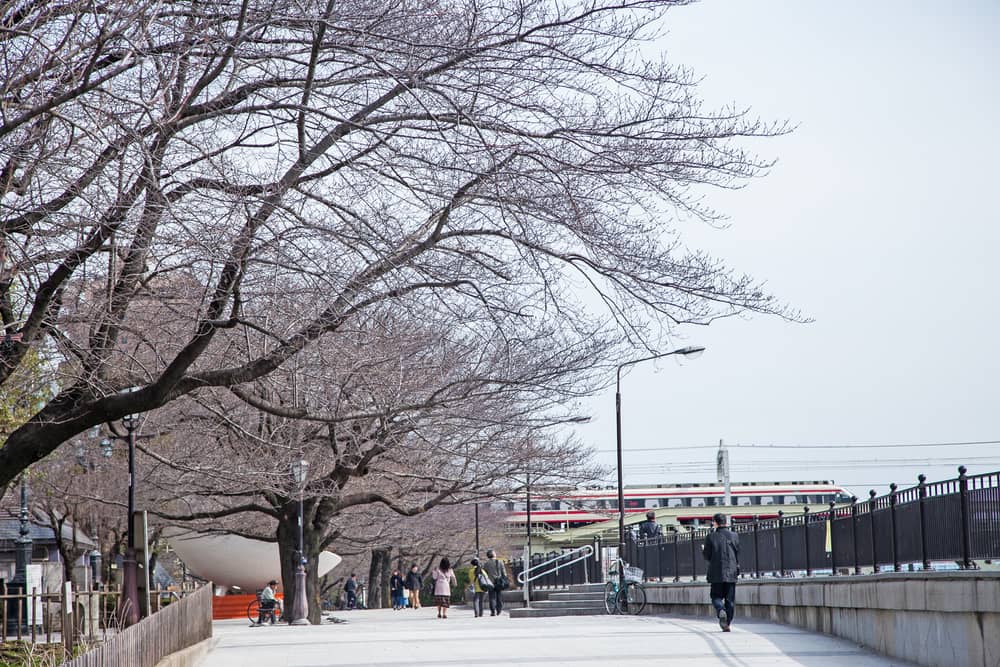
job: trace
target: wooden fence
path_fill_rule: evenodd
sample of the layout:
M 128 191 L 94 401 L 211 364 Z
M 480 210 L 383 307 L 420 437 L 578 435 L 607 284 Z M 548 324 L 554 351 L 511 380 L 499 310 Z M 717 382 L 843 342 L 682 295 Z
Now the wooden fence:
M 212 586 L 209 584 L 158 611 L 116 634 L 86 653 L 63 663 L 62 667 L 153 667 L 163 658 L 172 653 L 182 650 L 212 636 Z

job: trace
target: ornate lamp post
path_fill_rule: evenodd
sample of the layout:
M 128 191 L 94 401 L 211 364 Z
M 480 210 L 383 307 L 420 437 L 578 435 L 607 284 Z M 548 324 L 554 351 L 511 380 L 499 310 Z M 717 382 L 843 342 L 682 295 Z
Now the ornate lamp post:
M 617 366 L 616 393 L 616 425 L 617 447 L 617 479 L 619 522 L 619 558 L 625 559 L 625 531 L 624 527 L 625 517 L 622 456 L 621 416 L 621 403 L 620 382 L 622 369 L 628 366 L 673 355 L 681 355 L 690 358 L 696 358 L 704 352 L 705 347 L 685 347 L 673 351 L 654 355 L 625 362 Z M 624 585 L 624 572 L 620 572 L 621 582 Z
M 121 421 L 127 432 L 126 436 L 113 435 L 101 441 L 102 454 L 106 457 L 110 457 L 113 450 L 113 440 L 124 440 L 128 446 L 129 485 L 128 489 L 127 544 L 123 561 L 122 594 L 119 600 L 118 616 L 128 627 L 138 622 L 140 615 L 137 575 L 134 520 L 135 508 L 135 447 L 138 437 L 136 433 L 139 425 L 137 415 L 126 415 Z
M 33 548 L 33 541 L 30 535 L 29 514 L 27 500 L 26 476 L 22 472 L 20 490 L 20 524 L 18 537 L 14 539 L 15 547 L 15 573 L 8 585 L 8 593 L 15 595 L 25 595 L 30 593 L 27 589 L 27 567 L 30 562 Z M 28 606 L 25 598 L 15 600 L 14 605 L 9 605 L 7 615 L 7 627 L 8 631 L 16 632 L 19 622 L 27 630 L 27 619 Z
M 290 625 L 309 625 L 306 585 L 306 580 L 303 529 L 304 516 L 303 503 L 303 497 L 305 484 L 308 474 L 309 462 L 305 460 L 300 460 L 292 463 L 292 470 L 299 497 L 298 520 L 298 537 L 297 566 L 295 574 L 295 595 Z

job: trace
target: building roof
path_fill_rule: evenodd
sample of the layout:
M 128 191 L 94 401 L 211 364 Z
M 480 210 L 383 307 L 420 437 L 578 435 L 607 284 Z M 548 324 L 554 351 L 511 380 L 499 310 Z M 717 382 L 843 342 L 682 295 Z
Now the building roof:
M 8 551 L 13 549 L 16 540 L 20 535 L 20 490 L 14 486 L 0 501 L 0 551 Z M 42 544 L 55 544 L 55 533 L 48 518 L 32 511 L 30 489 L 28 500 L 29 506 L 29 519 L 28 524 L 29 536 L 34 542 Z M 96 542 L 83 532 L 77 529 L 76 538 L 79 545 L 87 547 L 97 547 Z M 68 520 L 63 524 L 61 533 L 64 540 L 73 540 L 73 531 L 72 522 Z

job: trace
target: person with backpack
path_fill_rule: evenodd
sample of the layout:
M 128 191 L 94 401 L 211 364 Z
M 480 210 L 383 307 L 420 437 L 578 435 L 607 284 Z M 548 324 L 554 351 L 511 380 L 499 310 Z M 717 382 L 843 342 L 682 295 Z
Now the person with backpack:
M 492 580 L 480 564 L 478 558 L 473 558 L 469 570 L 469 579 L 472 584 L 473 590 L 473 605 L 474 617 L 482 617 L 484 608 L 484 598 L 493 588 Z
M 509 586 L 506 569 L 502 561 L 496 558 L 494 551 L 491 549 L 487 551 L 487 559 L 482 567 L 490 578 L 493 584 L 493 588 L 488 592 L 489 596 L 489 605 L 491 612 L 491 616 L 499 616 L 502 611 L 502 591 Z
M 661 526 L 656 521 L 656 515 L 654 511 L 648 511 L 646 514 L 646 520 L 639 525 L 639 539 L 648 539 L 656 537 L 661 537 L 663 534 Z

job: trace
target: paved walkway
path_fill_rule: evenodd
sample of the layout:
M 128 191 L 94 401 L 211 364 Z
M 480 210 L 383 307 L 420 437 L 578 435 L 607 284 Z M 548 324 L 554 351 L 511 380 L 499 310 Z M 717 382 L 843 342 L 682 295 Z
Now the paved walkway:
M 430 667 L 603 666 L 755 667 L 760 666 L 874 667 L 903 666 L 907 663 L 878 656 L 849 642 L 776 624 L 748 620 L 734 625 L 732 633 L 723 633 L 711 618 L 591 616 L 526 619 L 511 619 L 507 616 L 474 618 L 468 609 L 453 608 L 447 620 L 437 620 L 435 608 L 415 610 L 374 610 L 337 613 L 349 623 L 294 627 L 284 625 L 250 628 L 246 621 L 219 621 L 214 624 L 214 636 L 220 641 L 198 667 L 310 667 L 411 666 Z

